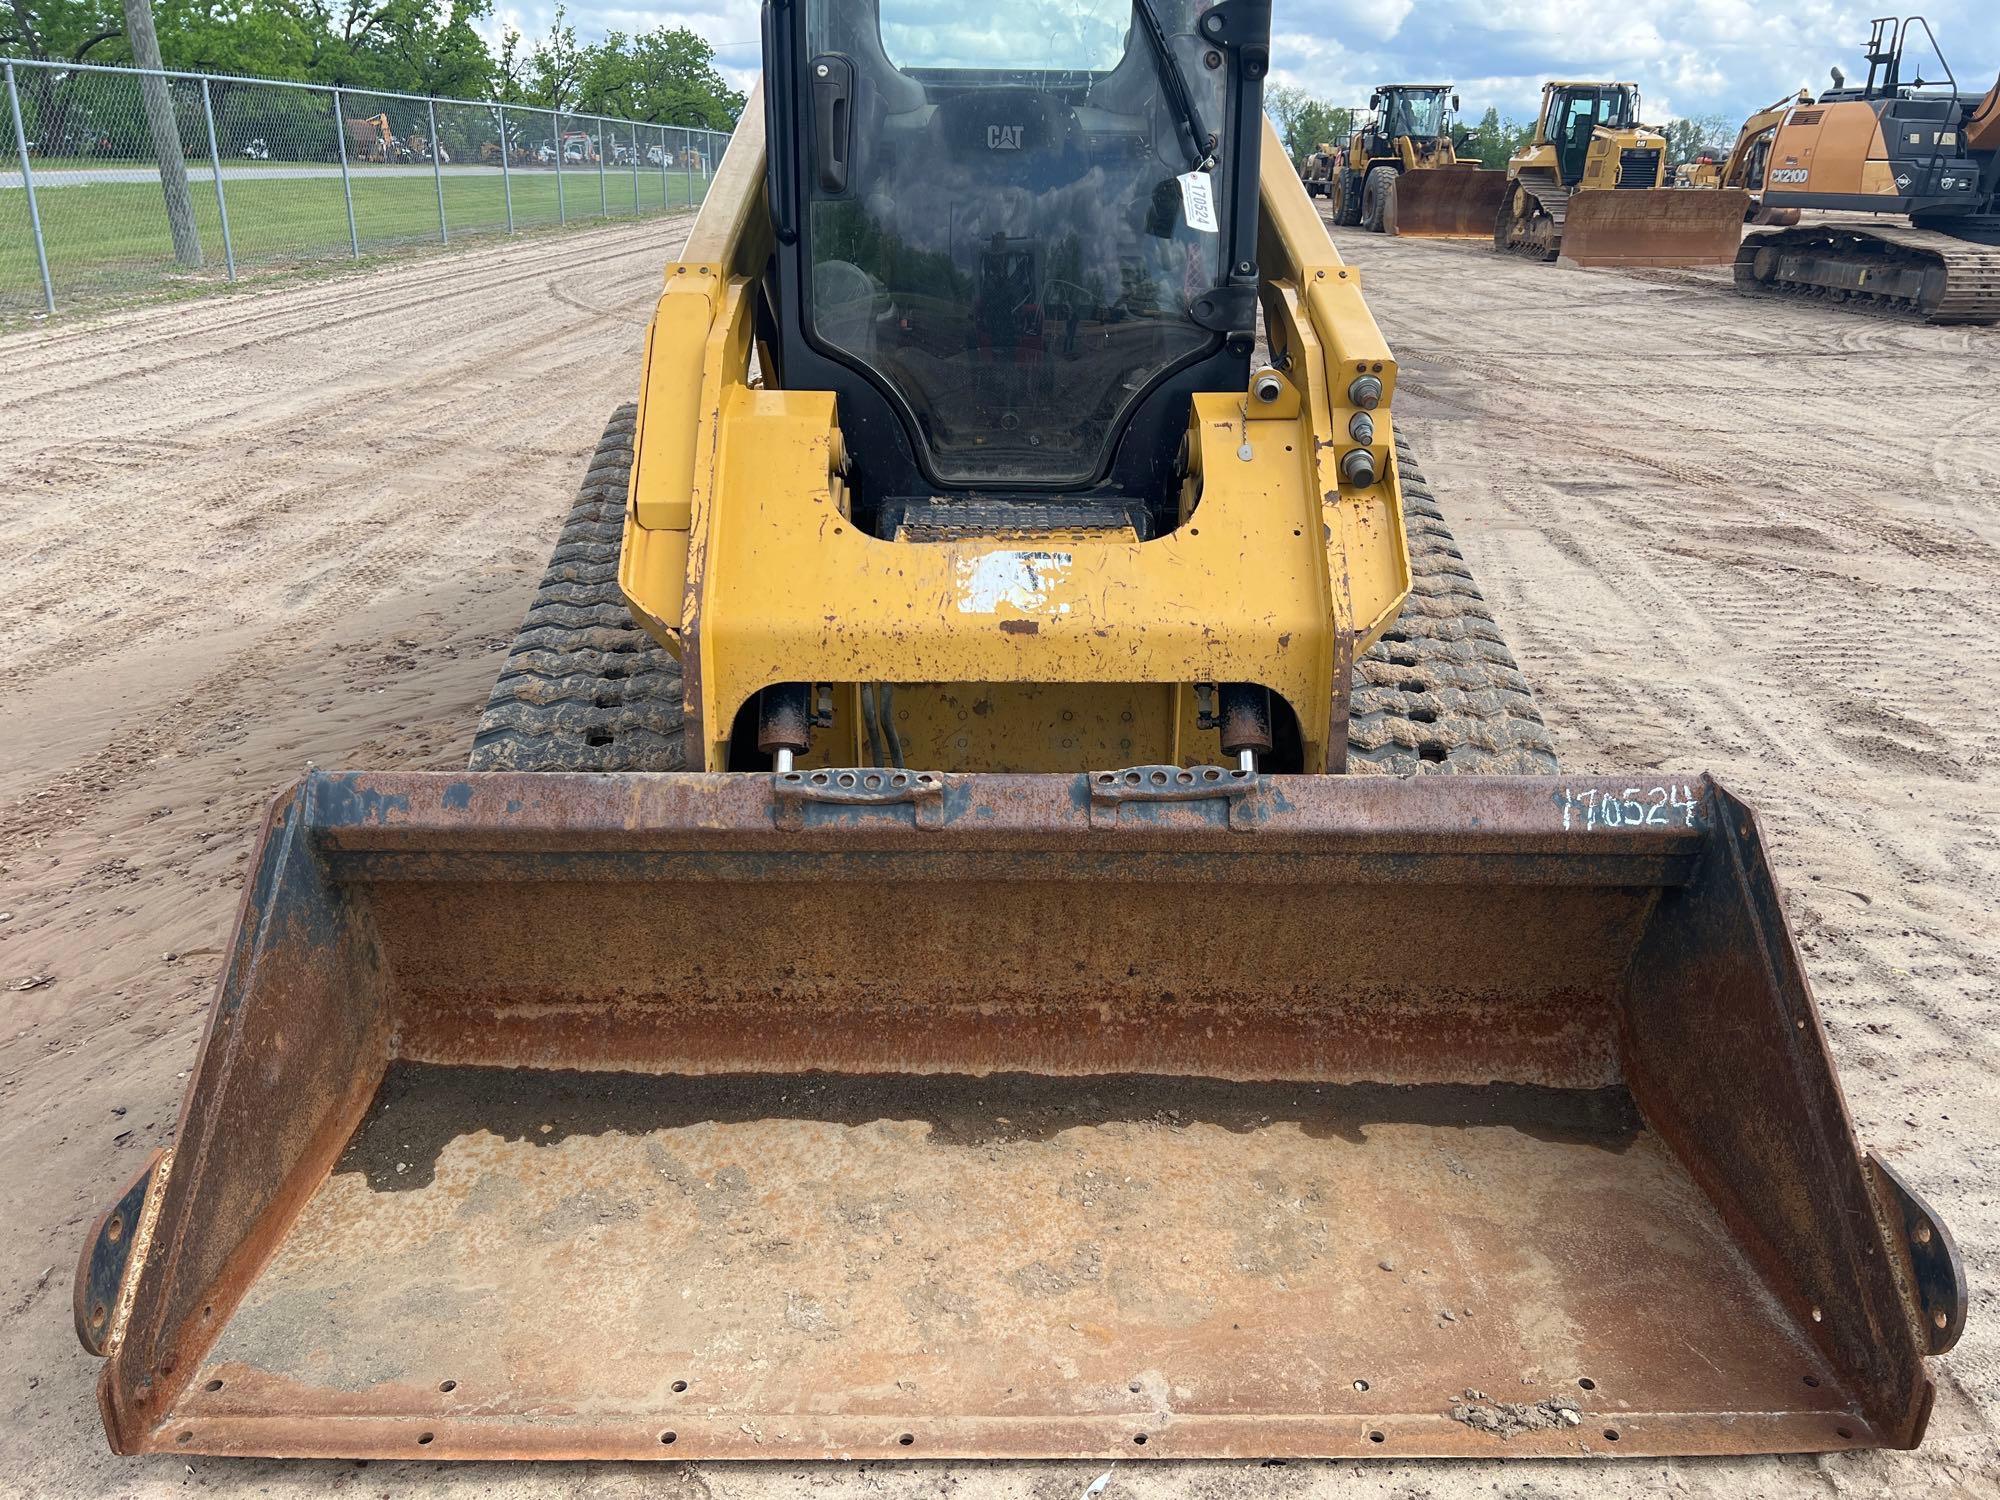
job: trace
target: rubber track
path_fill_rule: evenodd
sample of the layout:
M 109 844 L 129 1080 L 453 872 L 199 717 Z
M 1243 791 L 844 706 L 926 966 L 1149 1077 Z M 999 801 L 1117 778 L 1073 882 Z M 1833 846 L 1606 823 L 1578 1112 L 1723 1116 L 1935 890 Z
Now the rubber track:
M 1348 770 L 1354 774 L 1447 774 L 1554 775 L 1559 770 L 1555 749 L 1532 695 L 1442 516 L 1434 496 L 1406 444 L 1398 438 L 1398 459 L 1413 580 L 1411 593 L 1397 622 L 1355 665 L 1352 678 Z
M 617 582 L 636 410 L 628 404 L 615 411 L 599 441 L 537 593 L 503 666 L 475 734 L 468 767 L 482 771 L 672 771 L 685 767 L 680 664 L 633 622 Z

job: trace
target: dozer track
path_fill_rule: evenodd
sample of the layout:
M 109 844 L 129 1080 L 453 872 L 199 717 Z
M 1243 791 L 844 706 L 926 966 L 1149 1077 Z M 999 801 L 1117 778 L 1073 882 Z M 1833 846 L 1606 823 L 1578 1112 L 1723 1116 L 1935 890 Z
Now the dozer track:
M 2000 321 L 2000 247 L 1970 242 L 1933 230 L 1861 220 L 1837 220 L 1749 236 L 1740 247 L 1733 270 L 1736 287 L 1743 295 L 1811 297 L 1829 301 L 1853 311 L 1892 316 L 1918 316 L 1928 323 L 1989 325 Z
M 683 768 L 680 664 L 632 621 L 617 582 L 618 549 L 632 449 L 634 407 L 615 410 L 592 458 L 546 573 L 482 714 L 468 765 L 474 771 L 665 771 Z M 1397 439 L 1413 580 L 1411 594 L 1395 627 L 1355 663 L 1349 733 L 1349 771 L 1361 774 L 1555 774 L 1559 768 L 1550 736 L 1500 631 L 1405 440 Z
M 1512 214 L 1513 184 L 1502 197 L 1494 234 L 1496 249 L 1543 262 L 1554 262 L 1560 254 L 1564 223 L 1572 190 L 1546 176 L 1537 176 L 1523 172 L 1515 183 L 1534 200 L 1534 209 L 1526 218 Z

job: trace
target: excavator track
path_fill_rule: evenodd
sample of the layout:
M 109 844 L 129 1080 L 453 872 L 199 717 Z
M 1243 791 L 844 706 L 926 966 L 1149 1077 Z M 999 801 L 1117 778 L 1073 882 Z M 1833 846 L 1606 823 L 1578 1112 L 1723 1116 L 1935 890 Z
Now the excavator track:
M 1572 190 L 1548 177 L 1536 177 L 1523 173 L 1515 182 L 1535 199 L 1536 211 L 1524 221 L 1510 213 L 1513 196 L 1512 186 L 1503 198 L 1494 233 L 1495 249 L 1543 262 L 1554 262 L 1560 254 L 1564 222 Z
M 1992 324 L 2000 321 L 2000 249 L 1914 226 L 1838 220 L 1748 236 L 1739 250 L 1733 271 L 1737 290 L 1747 296 L 1803 297 L 1829 301 L 1852 311 L 1885 316 L 1915 316 L 1930 324 Z
M 629 404 L 617 407 L 596 447 L 539 589 L 500 672 L 475 734 L 468 767 L 476 771 L 670 771 L 684 768 L 680 664 L 634 622 L 618 584 L 617 575 L 637 408 Z
M 595 452 L 542 582 L 481 717 L 469 762 L 471 770 L 558 771 L 667 771 L 685 767 L 679 662 L 634 624 L 616 580 L 635 408 L 615 411 Z M 1411 596 L 1395 626 L 1354 665 L 1348 770 L 1357 774 L 1553 774 L 1559 769 L 1554 748 L 1534 701 L 1407 445 L 1399 439 L 1398 452 L 1413 577 Z

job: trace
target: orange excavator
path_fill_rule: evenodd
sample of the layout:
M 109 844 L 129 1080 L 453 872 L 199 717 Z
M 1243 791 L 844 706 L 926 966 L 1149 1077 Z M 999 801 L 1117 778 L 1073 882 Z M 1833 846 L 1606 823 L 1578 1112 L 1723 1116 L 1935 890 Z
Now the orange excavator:
M 1925 18 L 1876 18 L 1865 55 L 1870 69 L 1863 84 L 1851 88 L 1837 68 L 1833 87 L 1815 99 L 1791 102 L 1771 133 L 1761 186 L 1761 204 L 1766 213 L 1829 210 L 1844 215 L 1751 235 L 1744 240 L 1735 263 L 1735 286 L 1746 295 L 1806 295 L 1864 311 L 1914 313 L 1933 323 L 1986 324 L 2000 323 L 2000 80 L 1983 94 L 1961 91 Z M 1906 55 L 1919 35 L 1942 76 L 1926 79 Z

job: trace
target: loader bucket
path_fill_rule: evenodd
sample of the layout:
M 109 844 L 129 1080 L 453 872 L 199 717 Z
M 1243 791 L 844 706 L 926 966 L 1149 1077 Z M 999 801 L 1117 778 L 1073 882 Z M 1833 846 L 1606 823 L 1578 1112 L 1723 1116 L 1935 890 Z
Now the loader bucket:
M 1399 172 L 1383 217 L 1386 232 L 1407 237 L 1490 239 L 1508 180 L 1506 172 L 1462 166 Z
M 833 1458 L 1685 1454 L 1914 1445 L 1932 1400 L 1923 1358 L 1956 1335 L 1964 1290 L 1942 1224 L 1856 1145 L 1753 819 L 1709 782 L 1247 777 L 1151 768 L 1092 776 L 732 775 L 309 774 L 272 809 L 173 1147 L 111 1210 L 88 1245 L 78 1325 L 108 1358 L 99 1395 L 119 1452 L 424 1458 Z
M 1579 192 L 1568 200 L 1559 256 L 1561 263 L 1582 267 L 1684 267 L 1734 264 L 1750 199 L 1742 189 L 1633 189 Z

